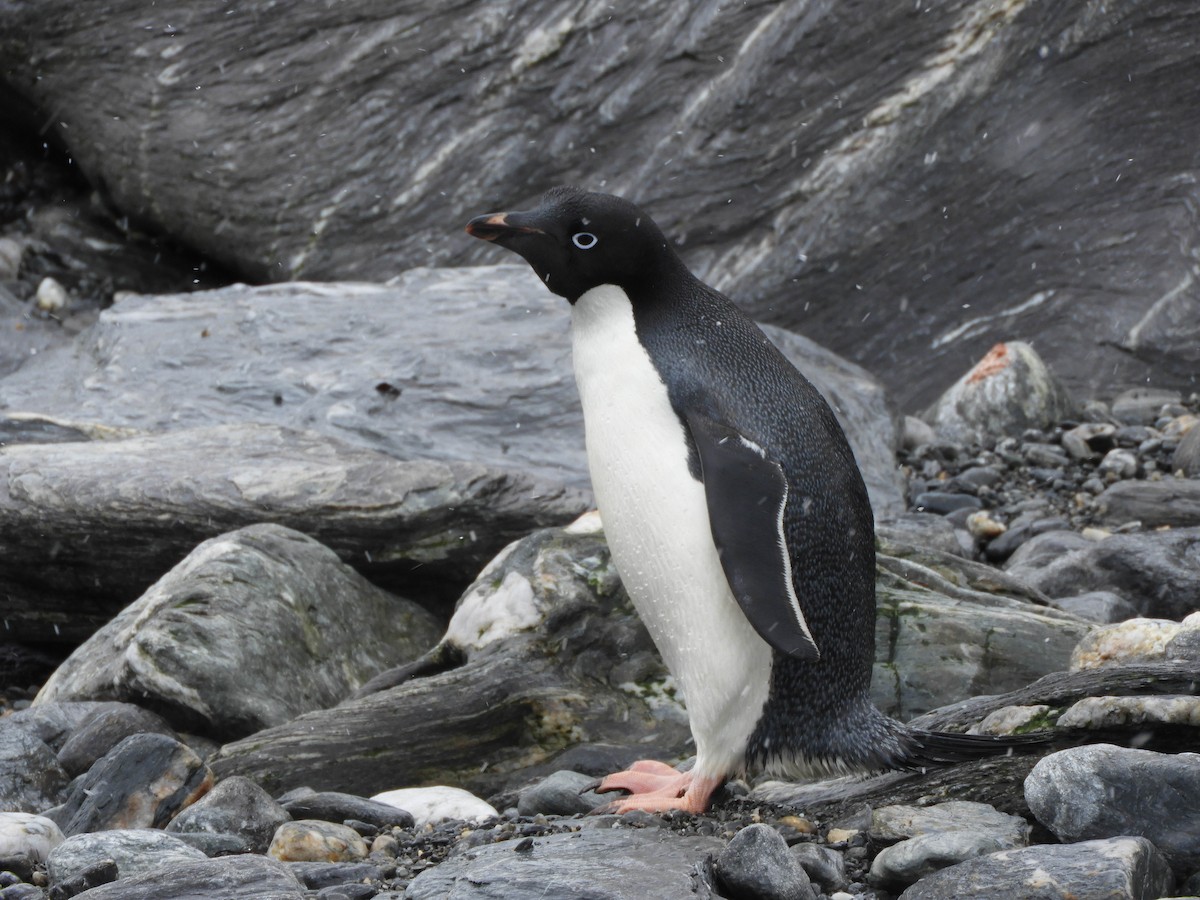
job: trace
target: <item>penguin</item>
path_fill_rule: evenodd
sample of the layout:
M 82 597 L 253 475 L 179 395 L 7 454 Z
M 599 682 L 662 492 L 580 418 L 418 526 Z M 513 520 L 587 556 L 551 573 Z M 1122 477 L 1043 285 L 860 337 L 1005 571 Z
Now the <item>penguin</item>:
M 752 770 L 792 777 L 921 768 L 1003 751 L 1024 740 L 917 731 L 881 713 L 870 700 L 875 621 L 874 521 L 864 481 L 844 434 L 825 399 L 732 301 L 691 273 L 652 218 L 626 199 L 567 186 L 549 190 L 534 210 L 480 215 L 467 224 L 467 233 L 519 254 L 551 291 L 570 303 L 573 366 L 583 410 L 587 460 L 600 516 L 621 581 L 684 696 L 696 752 L 694 766 L 682 773 L 660 761 L 642 760 L 601 780 L 598 790 L 627 792 L 610 810 L 705 812 L 717 787 Z

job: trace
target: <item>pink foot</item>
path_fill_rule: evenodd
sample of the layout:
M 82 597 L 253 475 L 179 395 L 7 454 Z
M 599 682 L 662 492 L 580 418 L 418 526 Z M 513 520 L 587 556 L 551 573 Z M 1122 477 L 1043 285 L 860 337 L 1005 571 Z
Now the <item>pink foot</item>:
M 630 796 L 602 807 L 595 812 L 620 814 L 634 810 L 657 812 L 676 810 L 697 814 L 703 813 L 707 808 L 712 794 L 723 781 L 716 778 L 696 778 L 692 772 L 681 773 L 663 763 L 650 760 L 642 760 L 633 763 L 627 770 L 606 776 L 596 790 L 600 792 L 623 790 L 630 792 Z

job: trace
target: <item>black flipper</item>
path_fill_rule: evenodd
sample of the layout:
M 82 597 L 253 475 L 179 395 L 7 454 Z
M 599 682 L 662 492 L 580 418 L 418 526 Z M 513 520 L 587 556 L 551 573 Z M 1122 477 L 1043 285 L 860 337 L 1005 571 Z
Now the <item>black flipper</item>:
M 685 418 L 699 455 L 711 529 L 723 569 L 735 599 L 757 633 L 772 647 L 797 659 L 816 660 L 821 655 L 810 633 L 793 586 L 791 564 L 783 528 L 783 515 L 788 493 L 788 485 L 780 464 L 768 458 L 762 448 L 733 429 L 695 412 Z

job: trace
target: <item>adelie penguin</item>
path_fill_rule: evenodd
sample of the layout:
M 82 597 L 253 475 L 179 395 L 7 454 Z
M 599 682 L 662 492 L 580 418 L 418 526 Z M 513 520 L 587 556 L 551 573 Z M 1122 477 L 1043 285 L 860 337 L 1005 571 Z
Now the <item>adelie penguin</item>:
M 748 769 L 802 775 L 924 767 L 1003 751 L 1013 740 L 916 731 L 882 714 L 868 698 L 874 653 L 875 573 L 873 518 L 862 477 L 841 429 L 825 400 L 730 300 L 692 275 L 651 218 L 630 201 L 565 186 L 549 191 L 533 211 L 492 213 L 471 220 L 466 231 L 522 255 L 550 290 L 570 301 L 574 368 L 583 408 L 588 462 L 595 496 L 616 567 L 632 600 L 684 695 L 697 754 L 692 770 L 682 774 L 664 763 L 644 760 L 604 779 L 598 789 L 630 792 L 614 809 L 703 811 L 723 781 Z

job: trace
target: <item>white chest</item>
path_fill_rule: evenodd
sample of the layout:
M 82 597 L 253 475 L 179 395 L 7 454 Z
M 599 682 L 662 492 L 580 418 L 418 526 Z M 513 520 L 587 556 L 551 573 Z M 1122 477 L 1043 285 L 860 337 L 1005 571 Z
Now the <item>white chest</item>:
M 583 407 L 589 470 L 609 545 L 622 580 L 667 665 L 683 688 L 698 749 L 716 757 L 739 753 L 759 715 L 766 696 L 771 653 L 746 620 L 732 597 L 713 542 L 703 485 L 688 472 L 685 430 L 670 404 L 666 386 L 637 336 L 632 307 L 622 289 L 603 285 L 584 294 L 573 306 L 572 329 L 574 369 Z

